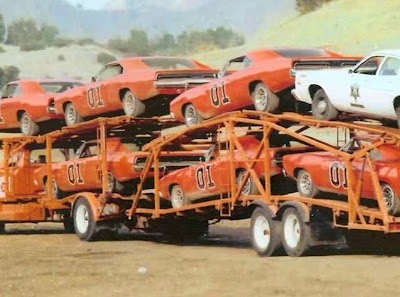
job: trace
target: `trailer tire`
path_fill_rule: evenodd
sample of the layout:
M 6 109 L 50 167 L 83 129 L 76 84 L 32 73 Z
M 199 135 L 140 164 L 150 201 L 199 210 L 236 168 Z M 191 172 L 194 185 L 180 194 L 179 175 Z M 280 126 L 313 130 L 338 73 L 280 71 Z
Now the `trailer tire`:
M 322 120 L 326 120 L 328 121 L 337 119 L 338 115 L 339 115 L 339 111 L 332 105 L 330 100 L 323 89 L 319 89 L 315 94 L 313 97 L 312 104 L 312 113 L 315 118 Z
M 315 197 L 319 195 L 320 193 L 319 189 L 316 187 L 311 176 L 309 172 L 303 169 L 301 170 L 300 170 L 297 176 L 297 189 L 299 193 L 301 196 L 310 197 Z
M 202 123 L 204 120 L 204 118 L 199 114 L 197 110 L 193 104 L 189 104 L 185 106 L 184 111 L 185 124 L 189 127 L 198 124 Z
M 84 197 L 79 197 L 76 202 L 74 206 L 73 217 L 75 232 L 78 237 L 82 240 L 87 241 L 94 241 L 97 234 L 97 226 L 92 208 L 88 199 Z
M 83 117 L 79 115 L 79 114 L 75 107 L 72 103 L 68 103 L 65 108 L 64 113 L 65 122 L 67 126 L 75 125 L 84 121 Z
M 398 196 L 395 191 L 390 185 L 386 183 L 382 183 L 381 186 L 385 203 L 389 214 L 391 215 L 395 215 L 399 214 L 400 210 L 400 201 Z
M 269 90 L 269 89 L 264 83 L 260 82 L 255 86 L 255 87 L 251 95 L 255 109 L 258 111 L 270 112 L 271 113 L 275 112 L 278 108 L 279 104 L 279 97 Z
M 171 195 L 171 204 L 173 208 L 179 208 L 181 207 L 189 204 L 189 202 L 185 194 L 180 185 L 177 184 L 172 187 L 170 195 Z
M 276 250 L 281 246 L 281 239 L 279 222 L 274 220 L 271 215 L 265 208 L 257 207 L 254 211 L 251 217 L 251 235 L 252 245 L 257 254 L 261 256 L 269 256 L 273 255 Z
M 38 124 L 32 120 L 32 119 L 28 114 L 27 112 L 24 112 L 21 117 L 20 120 L 21 132 L 23 135 L 32 136 L 36 135 L 38 134 L 40 129 Z
M 296 257 L 301 256 L 307 253 L 310 248 L 311 244 L 311 229 L 309 224 L 303 220 L 303 218 L 295 208 L 290 207 L 286 209 L 283 215 L 282 224 L 282 243 L 286 252 L 289 256 Z
M 128 90 L 123 96 L 122 100 L 122 104 L 125 115 L 136 117 L 144 113 L 145 111 L 145 104 L 135 97 L 135 96 L 132 91 Z

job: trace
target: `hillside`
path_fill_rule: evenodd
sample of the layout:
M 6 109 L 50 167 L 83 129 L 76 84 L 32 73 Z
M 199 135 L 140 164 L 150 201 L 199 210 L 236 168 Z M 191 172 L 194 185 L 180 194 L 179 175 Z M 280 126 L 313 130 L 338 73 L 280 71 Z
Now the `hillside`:
M 280 23 L 271 29 L 265 28 L 259 30 L 251 40 L 241 47 L 197 55 L 197 58 L 219 67 L 228 59 L 250 49 L 266 47 L 289 46 L 325 46 L 330 49 L 349 54 L 365 55 L 374 50 L 388 48 L 400 48 L 400 40 L 398 36 L 398 29 L 400 25 L 400 16 L 398 12 L 400 8 L 400 1 L 396 0 L 338 0 L 325 5 L 320 10 L 301 16 L 282 19 Z

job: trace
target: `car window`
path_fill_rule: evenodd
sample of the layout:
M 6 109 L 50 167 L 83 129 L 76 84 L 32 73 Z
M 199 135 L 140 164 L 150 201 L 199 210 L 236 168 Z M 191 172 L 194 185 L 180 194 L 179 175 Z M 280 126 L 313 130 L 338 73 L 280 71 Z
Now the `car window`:
M 396 58 L 390 57 L 388 57 L 382 66 L 381 71 L 380 69 L 379 75 L 386 76 L 394 76 L 398 74 L 399 72 L 400 64 L 400 60 Z
M 99 151 L 99 147 L 98 147 L 97 143 L 85 143 L 79 150 L 78 148 L 77 154 L 76 152 L 78 158 L 86 158 L 94 156 L 97 156 Z
M 16 97 L 22 95 L 22 91 L 20 86 L 17 84 L 9 84 L 4 87 L 1 93 L 1 99 Z
M 119 75 L 122 74 L 123 70 L 122 66 L 118 64 L 111 64 L 113 65 L 108 65 L 103 68 L 100 72 L 97 78 L 97 79 L 101 81 L 102 80 L 109 79 Z
M 180 58 L 145 58 L 141 61 L 145 64 L 154 70 L 182 69 L 194 69 L 201 68 L 193 61 L 188 59 Z
M 242 56 L 231 60 L 227 63 L 224 66 L 220 72 L 218 76 L 221 77 L 231 74 L 231 72 L 241 70 L 246 68 L 252 65 L 253 61 L 249 58 L 246 56 Z
M 60 93 L 72 88 L 82 85 L 82 83 L 76 82 L 42 82 L 44 83 L 40 83 L 40 87 L 47 93 Z
M 378 72 L 377 71 L 385 58 L 382 56 L 373 56 L 368 59 L 361 64 L 353 71 L 354 73 L 370 75 L 374 75 Z

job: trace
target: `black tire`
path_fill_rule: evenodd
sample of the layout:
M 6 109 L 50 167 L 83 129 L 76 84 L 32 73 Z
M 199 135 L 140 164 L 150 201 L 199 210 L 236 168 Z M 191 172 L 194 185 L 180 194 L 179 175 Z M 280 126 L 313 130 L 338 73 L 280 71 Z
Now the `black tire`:
M 255 251 L 261 256 L 270 256 L 281 247 L 280 222 L 274 220 L 269 212 L 261 207 L 257 207 L 254 211 L 251 218 L 251 235 L 252 245 Z
M 251 176 L 249 176 L 246 183 L 243 188 L 242 193 L 244 195 L 255 195 L 259 194 L 258 188 L 256 186 Z M 244 176 L 246 173 L 246 171 L 244 170 L 239 170 L 237 174 L 237 186 L 239 186 L 244 177 Z
M 124 93 L 122 100 L 122 104 L 125 115 L 135 117 L 139 116 L 145 112 L 145 104 L 135 97 L 135 96 L 132 91 L 129 90 Z
M 97 226 L 92 209 L 90 203 L 87 198 L 83 197 L 79 197 L 76 202 L 74 206 L 73 215 L 73 219 L 75 231 L 76 235 L 82 240 L 87 241 L 92 241 L 96 239 L 97 231 Z
M 67 127 L 68 126 L 74 125 L 80 123 L 84 121 L 83 117 L 81 117 L 76 109 L 72 103 L 68 103 L 65 108 L 64 112 L 64 116 Z
M 0 222 L 0 234 L 4 234 L 5 232 L 5 223 L 4 222 Z
M 52 180 L 52 184 L 51 189 L 52 187 L 52 193 L 54 198 L 59 199 L 66 197 L 66 193 L 58 187 L 58 185 L 56 181 L 54 180 Z M 48 180 L 46 180 L 45 187 L 45 191 L 47 194 L 47 184 Z
M 184 110 L 185 124 L 189 127 L 198 124 L 202 123 L 204 120 L 204 118 L 199 114 L 197 110 L 193 104 L 189 104 L 185 106 Z
M 319 195 L 320 193 L 319 189 L 316 187 L 314 183 L 310 173 L 303 169 L 300 171 L 297 176 L 297 189 L 299 193 L 301 196 L 310 197 L 315 197 Z
M 311 246 L 311 229 L 308 223 L 304 221 L 302 217 L 296 209 L 292 207 L 286 209 L 283 215 L 282 224 L 282 243 L 284 248 L 286 252 L 289 256 L 297 257 L 306 254 L 309 250 Z
M 319 89 L 315 94 L 312 101 L 312 113 L 315 118 L 322 120 L 326 120 L 328 121 L 337 119 L 339 112 L 331 103 L 328 97 L 323 89 Z
M 64 229 L 66 233 L 75 233 L 74 221 L 73 221 L 72 217 L 69 216 L 69 215 L 64 218 L 63 223 Z
M 21 133 L 24 135 L 33 136 L 38 134 L 40 129 L 38 124 L 33 121 L 29 115 L 25 112 L 24 112 L 21 117 L 20 119 Z
M 170 196 L 171 194 L 171 204 L 173 208 L 179 208 L 186 205 L 190 204 L 190 203 L 181 187 L 182 186 L 175 184 L 171 189 Z
M 264 83 L 260 82 L 258 82 L 251 94 L 251 96 L 253 100 L 254 106 L 257 111 L 269 112 L 270 113 L 276 112 L 279 106 L 279 97 L 269 90 L 269 89 Z
M 389 214 L 392 215 L 398 215 L 400 212 L 400 201 L 398 196 L 394 189 L 388 184 L 386 183 L 381 183 L 381 186 L 385 203 Z

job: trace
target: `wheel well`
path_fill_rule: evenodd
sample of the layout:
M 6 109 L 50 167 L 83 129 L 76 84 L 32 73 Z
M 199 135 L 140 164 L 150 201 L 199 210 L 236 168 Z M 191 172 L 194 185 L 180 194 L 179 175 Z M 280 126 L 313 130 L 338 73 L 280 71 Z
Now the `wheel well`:
M 18 110 L 17 113 L 17 119 L 20 120 L 22 116 L 25 111 L 23 110 Z
M 256 80 L 258 81 L 252 81 L 249 85 L 249 90 L 250 96 L 251 94 L 254 90 L 256 86 L 258 83 L 262 83 L 262 81 L 260 80 Z
M 192 103 L 187 103 L 183 105 L 181 111 L 182 115 L 185 115 L 185 110 L 188 105 Z
M 43 183 L 45 186 L 48 178 L 48 177 L 49 176 L 44 176 L 43 179 Z
M 65 111 L 66 107 L 69 103 L 72 103 L 69 101 L 65 102 L 63 104 L 63 111 Z
M 321 89 L 322 89 L 322 87 L 318 85 L 310 85 L 309 89 L 309 93 L 311 98 L 312 99 L 317 91 Z
M 303 170 L 303 168 L 297 167 L 299 168 L 295 168 L 293 172 L 294 173 L 294 177 L 296 177 L 296 179 L 298 175 L 301 170 Z
M 396 108 L 400 107 L 400 96 L 399 96 L 395 98 L 393 102 L 394 109 L 398 109 Z
M 171 194 L 172 189 L 175 185 L 179 185 L 176 183 L 174 183 L 170 185 L 168 189 L 169 189 L 169 194 Z
M 126 93 L 127 92 L 131 90 L 127 88 L 123 88 L 125 89 L 121 89 L 119 92 L 119 95 L 121 102 L 123 98 Z

